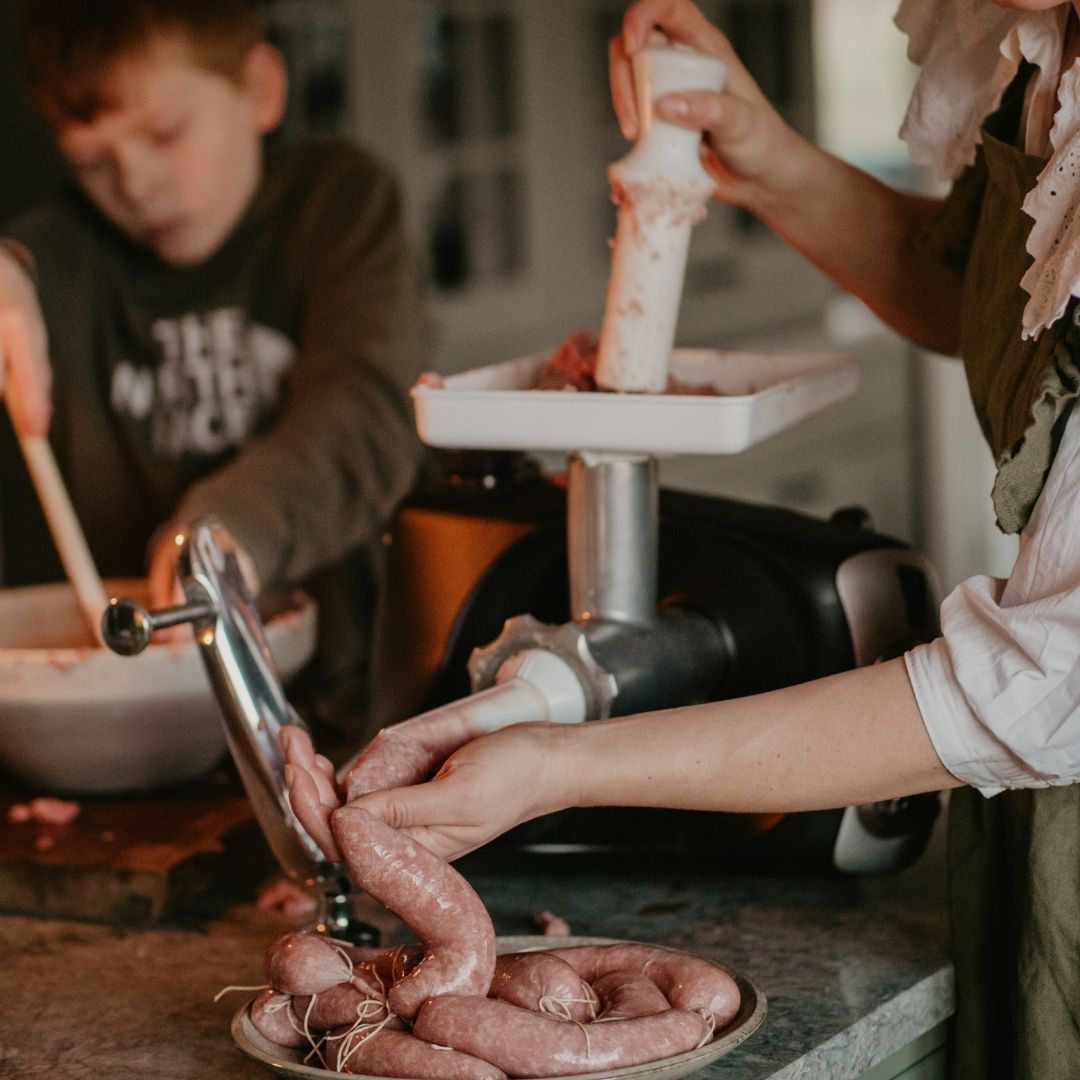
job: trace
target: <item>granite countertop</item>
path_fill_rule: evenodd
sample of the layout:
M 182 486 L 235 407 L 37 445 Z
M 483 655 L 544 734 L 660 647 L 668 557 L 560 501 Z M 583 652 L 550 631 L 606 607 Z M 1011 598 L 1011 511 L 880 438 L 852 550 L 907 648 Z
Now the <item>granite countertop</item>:
M 499 934 L 535 934 L 534 916 L 547 908 L 569 921 L 571 933 L 658 942 L 717 959 L 749 976 L 769 1000 L 766 1022 L 750 1039 L 700 1073 L 701 1080 L 844 1080 L 858 1075 L 946 1019 L 952 1013 L 952 975 L 945 953 L 945 928 L 936 863 L 926 858 L 910 872 L 879 881 L 699 876 L 656 869 L 649 873 L 575 872 L 513 868 L 466 870 L 488 906 Z M 239 990 L 213 1001 L 223 986 L 260 984 L 262 951 L 274 935 L 294 925 L 284 917 L 242 902 L 207 920 L 143 930 L 13 916 L 0 918 L 0 977 L 5 1005 L 0 1015 L 0 1074 L 11 1080 L 125 1080 L 152 1076 L 174 1080 L 258 1080 L 273 1074 L 235 1049 L 228 1033 L 230 1017 L 247 995 Z M 366 912 L 391 942 L 408 940 L 406 931 L 386 912 Z

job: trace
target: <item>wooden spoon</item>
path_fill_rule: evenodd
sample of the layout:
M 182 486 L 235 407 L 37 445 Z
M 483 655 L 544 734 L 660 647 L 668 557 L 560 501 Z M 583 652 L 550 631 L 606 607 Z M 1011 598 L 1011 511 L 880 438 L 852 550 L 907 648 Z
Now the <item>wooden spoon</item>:
M 108 598 L 62 478 L 50 445 L 45 436 L 19 436 L 20 446 L 51 533 L 69 581 L 73 587 L 85 622 L 95 642 L 102 645 L 101 618 L 108 604 Z

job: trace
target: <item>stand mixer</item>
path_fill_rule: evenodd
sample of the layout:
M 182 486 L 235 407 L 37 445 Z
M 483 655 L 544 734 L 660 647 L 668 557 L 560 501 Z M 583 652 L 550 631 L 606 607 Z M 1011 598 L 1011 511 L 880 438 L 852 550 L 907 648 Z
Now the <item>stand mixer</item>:
M 544 357 L 527 357 L 415 387 L 413 394 L 420 435 L 432 446 L 513 453 L 525 447 L 567 453 L 567 482 L 542 515 L 549 525 L 564 513 L 568 620 L 552 624 L 518 608 L 495 639 L 470 642 L 464 628 L 500 565 L 529 572 L 528 542 L 546 522 L 532 519 L 492 544 L 482 512 L 470 522 L 455 514 L 469 539 L 489 549 L 459 593 L 460 610 L 443 611 L 443 640 L 428 642 L 427 671 L 411 670 L 403 638 L 423 636 L 424 628 L 400 613 L 435 606 L 432 581 L 407 566 L 409 506 L 399 519 L 389 557 L 399 562 L 399 579 L 385 589 L 381 651 L 374 668 L 374 699 L 384 703 L 380 723 L 402 721 L 415 707 L 464 708 L 483 695 L 491 729 L 527 720 L 573 722 L 657 710 L 768 689 L 876 660 L 936 631 L 934 575 L 919 554 L 871 532 L 857 515 L 824 524 L 786 513 L 659 491 L 658 457 L 670 453 L 736 453 L 853 393 L 857 366 L 847 357 L 792 354 L 767 356 L 672 348 L 690 230 L 712 188 L 698 158 L 699 133 L 675 128 L 652 117 L 651 99 L 668 90 L 721 85 L 723 64 L 676 46 L 645 49 L 635 71 L 643 133 L 631 154 L 610 171 L 621 206 L 597 369 L 601 387 L 650 393 L 541 392 L 529 389 Z M 197 522 L 178 538 L 185 606 L 152 614 L 127 601 L 112 601 L 105 620 L 105 639 L 117 651 L 137 653 L 156 627 L 191 621 L 224 715 L 233 757 L 274 854 L 290 877 L 322 892 L 326 909 L 319 925 L 338 938 L 363 939 L 368 931 L 352 913 L 345 874 L 329 862 L 295 819 L 285 797 L 277 735 L 282 725 L 302 723 L 287 703 L 270 661 L 252 598 L 245 589 L 226 533 L 212 522 Z M 928 803 L 911 800 L 891 806 L 845 809 L 837 832 L 832 864 L 845 871 L 870 872 L 893 868 L 924 842 L 934 815 Z M 432 687 L 439 669 L 465 645 L 472 694 L 448 703 Z M 557 851 L 575 844 L 543 833 L 521 841 L 527 849 Z M 712 392 L 665 394 L 669 364 L 680 385 L 708 386 Z M 512 604 L 526 584 L 523 576 L 493 607 Z

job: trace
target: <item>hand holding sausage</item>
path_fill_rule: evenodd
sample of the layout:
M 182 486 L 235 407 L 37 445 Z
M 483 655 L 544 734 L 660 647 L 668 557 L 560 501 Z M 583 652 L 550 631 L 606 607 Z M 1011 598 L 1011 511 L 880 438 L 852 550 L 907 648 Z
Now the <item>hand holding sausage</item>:
M 538 816 L 572 805 L 568 792 L 566 771 L 556 767 L 557 748 L 570 729 L 559 724 L 521 724 L 475 739 L 453 754 L 429 783 L 374 792 L 351 801 L 349 805 L 360 807 L 409 835 L 438 856 L 451 860 L 476 849 L 514 826 Z
M 651 32 L 659 27 L 671 42 L 683 44 L 723 60 L 729 71 L 721 92 L 699 91 L 668 94 L 656 100 L 656 114 L 670 123 L 704 131 L 703 161 L 717 183 L 717 196 L 724 201 L 751 209 L 762 200 L 770 182 L 806 143 L 780 117 L 741 62 L 725 35 L 708 21 L 690 0 L 637 0 L 625 14 L 621 33 L 609 43 L 610 84 L 614 108 L 625 137 L 636 139 L 639 123 L 634 95 L 631 61 L 648 43 Z
M 301 825 L 319 846 L 329 862 L 341 862 L 341 855 L 330 827 L 331 814 L 342 804 L 332 764 L 323 756 L 316 753 L 310 737 L 306 731 L 296 725 L 285 725 L 279 735 L 281 749 L 285 760 L 284 775 L 291 807 Z
M 51 413 L 51 370 L 48 360 L 47 335 L 34 284 L 27 270 L 4 245 L 0 245 L 0 388 L 6 399 L 17 429 L 22 436 L 44 436 L 48 430 Z
M 333 812 L 330 824 L 352 880 L 369 895 L 399 916 L 425 946 L 425 955 L 413 970 L 394 982 L 385 997 L 394 1014 L 411 1021 L 426 999 L 443 994 L 484 994 L 490 986 L 495 966 L 496 943 L 492 921 L 480 898 L 460 874 L 421 845 L 393 829 L 353 802 Z

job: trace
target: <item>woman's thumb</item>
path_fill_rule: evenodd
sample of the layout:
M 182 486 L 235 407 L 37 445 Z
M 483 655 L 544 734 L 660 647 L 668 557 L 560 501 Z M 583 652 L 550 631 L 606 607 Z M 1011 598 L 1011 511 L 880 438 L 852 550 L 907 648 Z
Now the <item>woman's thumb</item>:
M 350 805 L 359 807 L 377 817 L 392 828 L 403 829 L 426 823 L 430 820 L 424 812 L 427 801 L 426 790 L 430 784 L 420 784 L 407 787 L 392 788 L 372 792 L 350 800 Z

